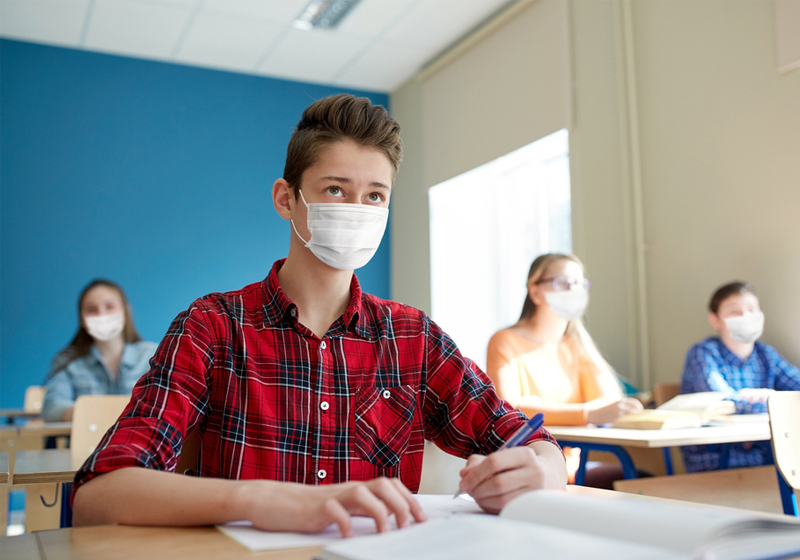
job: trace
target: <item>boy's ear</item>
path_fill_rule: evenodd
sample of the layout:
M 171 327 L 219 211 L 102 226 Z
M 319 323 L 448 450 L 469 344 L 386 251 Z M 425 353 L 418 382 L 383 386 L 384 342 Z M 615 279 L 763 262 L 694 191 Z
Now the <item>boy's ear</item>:
M 293 190 L 283 178 L 281 178 L 276 180 L 273 186 L 272 193 L 273 203 L 276 210 L 281 217 L 286 220 L 291 219 L 292 212 L 290 199 L 293 197 Z
M 722 319 L 716 314 L 710 311 L 708 318 L 709 323 L 714 330 L 718 332 L 722 332 Z

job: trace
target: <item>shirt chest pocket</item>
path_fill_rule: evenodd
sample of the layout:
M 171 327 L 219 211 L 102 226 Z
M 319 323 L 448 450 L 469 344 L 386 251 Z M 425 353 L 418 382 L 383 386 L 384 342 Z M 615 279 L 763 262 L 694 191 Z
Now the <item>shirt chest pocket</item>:
M 366 387 L 358 389 L 356 394 L 355 413 L 355 450 L 359 457 L 381 467 L 391 467 L 398 463 L 408 446 L 416 404 L 416 390 L 412 385 L 393 387 Z

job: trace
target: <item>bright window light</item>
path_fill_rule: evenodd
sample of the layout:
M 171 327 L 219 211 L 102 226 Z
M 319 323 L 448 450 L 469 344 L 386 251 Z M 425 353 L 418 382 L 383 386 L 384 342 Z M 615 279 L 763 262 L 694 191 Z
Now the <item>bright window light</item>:
M 516 322 L 523 304 L 528 270 L 535 257 L 545 252 L 572 252 L 568 131 L 564 129 L 475 169 L 432 187 L 429 191 L 430 223 L 432 317 L 455 341 L 464 355 L 472 359 L 485 371 L 487 343 L 493 333 Z

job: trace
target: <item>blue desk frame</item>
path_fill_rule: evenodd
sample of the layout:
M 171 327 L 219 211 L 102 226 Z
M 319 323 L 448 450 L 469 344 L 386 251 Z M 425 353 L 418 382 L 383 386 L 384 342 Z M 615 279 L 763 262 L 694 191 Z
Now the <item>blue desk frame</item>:
M 623 475 L 626 480 L 638 478 L 637 470 L 632 459 L 624 447 L 616 445 L 573 441 L 559 438 L 558 443 L 563 447 L 573 447 L 581 449 L 579 466 L 575 476 L 575 485 L 584 486 L 588 452 L 592 450 L 613 453 L 619 460 L 623 470 Z M 776 466 L 776 470 L 783 508 L 785 514 L 800 517 L 796 497 L 793 490 L 785 480 Z M 720 471 L 729 468 L 730 444 L 722 443 L 720 447 Z M 670 447 L 663 447 L 663 453 L 666 475 L 673 475 L 673 470 L 670 453 Z

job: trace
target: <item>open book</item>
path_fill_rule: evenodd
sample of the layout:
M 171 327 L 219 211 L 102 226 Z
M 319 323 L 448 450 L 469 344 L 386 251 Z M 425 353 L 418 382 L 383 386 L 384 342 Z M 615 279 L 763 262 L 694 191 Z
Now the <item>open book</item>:
M 410 528 L 377 535 L 338 541 L 316 555 L 317 560 L 361 560 L 524 559 L 539 558 L 553 560 L 591 559 L 596 560 L 774 560 L 800 555 L 800 521 L 790 518 L 759 516 L 733 510 L 661 500 L 656 501 L 628 496 L 598 496 L 564 492 L 539 490 L 526 493 L 509 503 L 498 516 L 473 513 L 453 516 L 415 525 Z
M 730 415 L 735 413 L 735 402 L 725 400 L 726 394 L 717 392 L 701 392 L 679 395 L 670 400 L 653 410 L 644 410 L 628 414 L 619 418 L 613 422 L 612 426 L 616 428 L 647 429 L 666 429 L 699 427 L 707 424 L 712 421 L 730 421 Z

